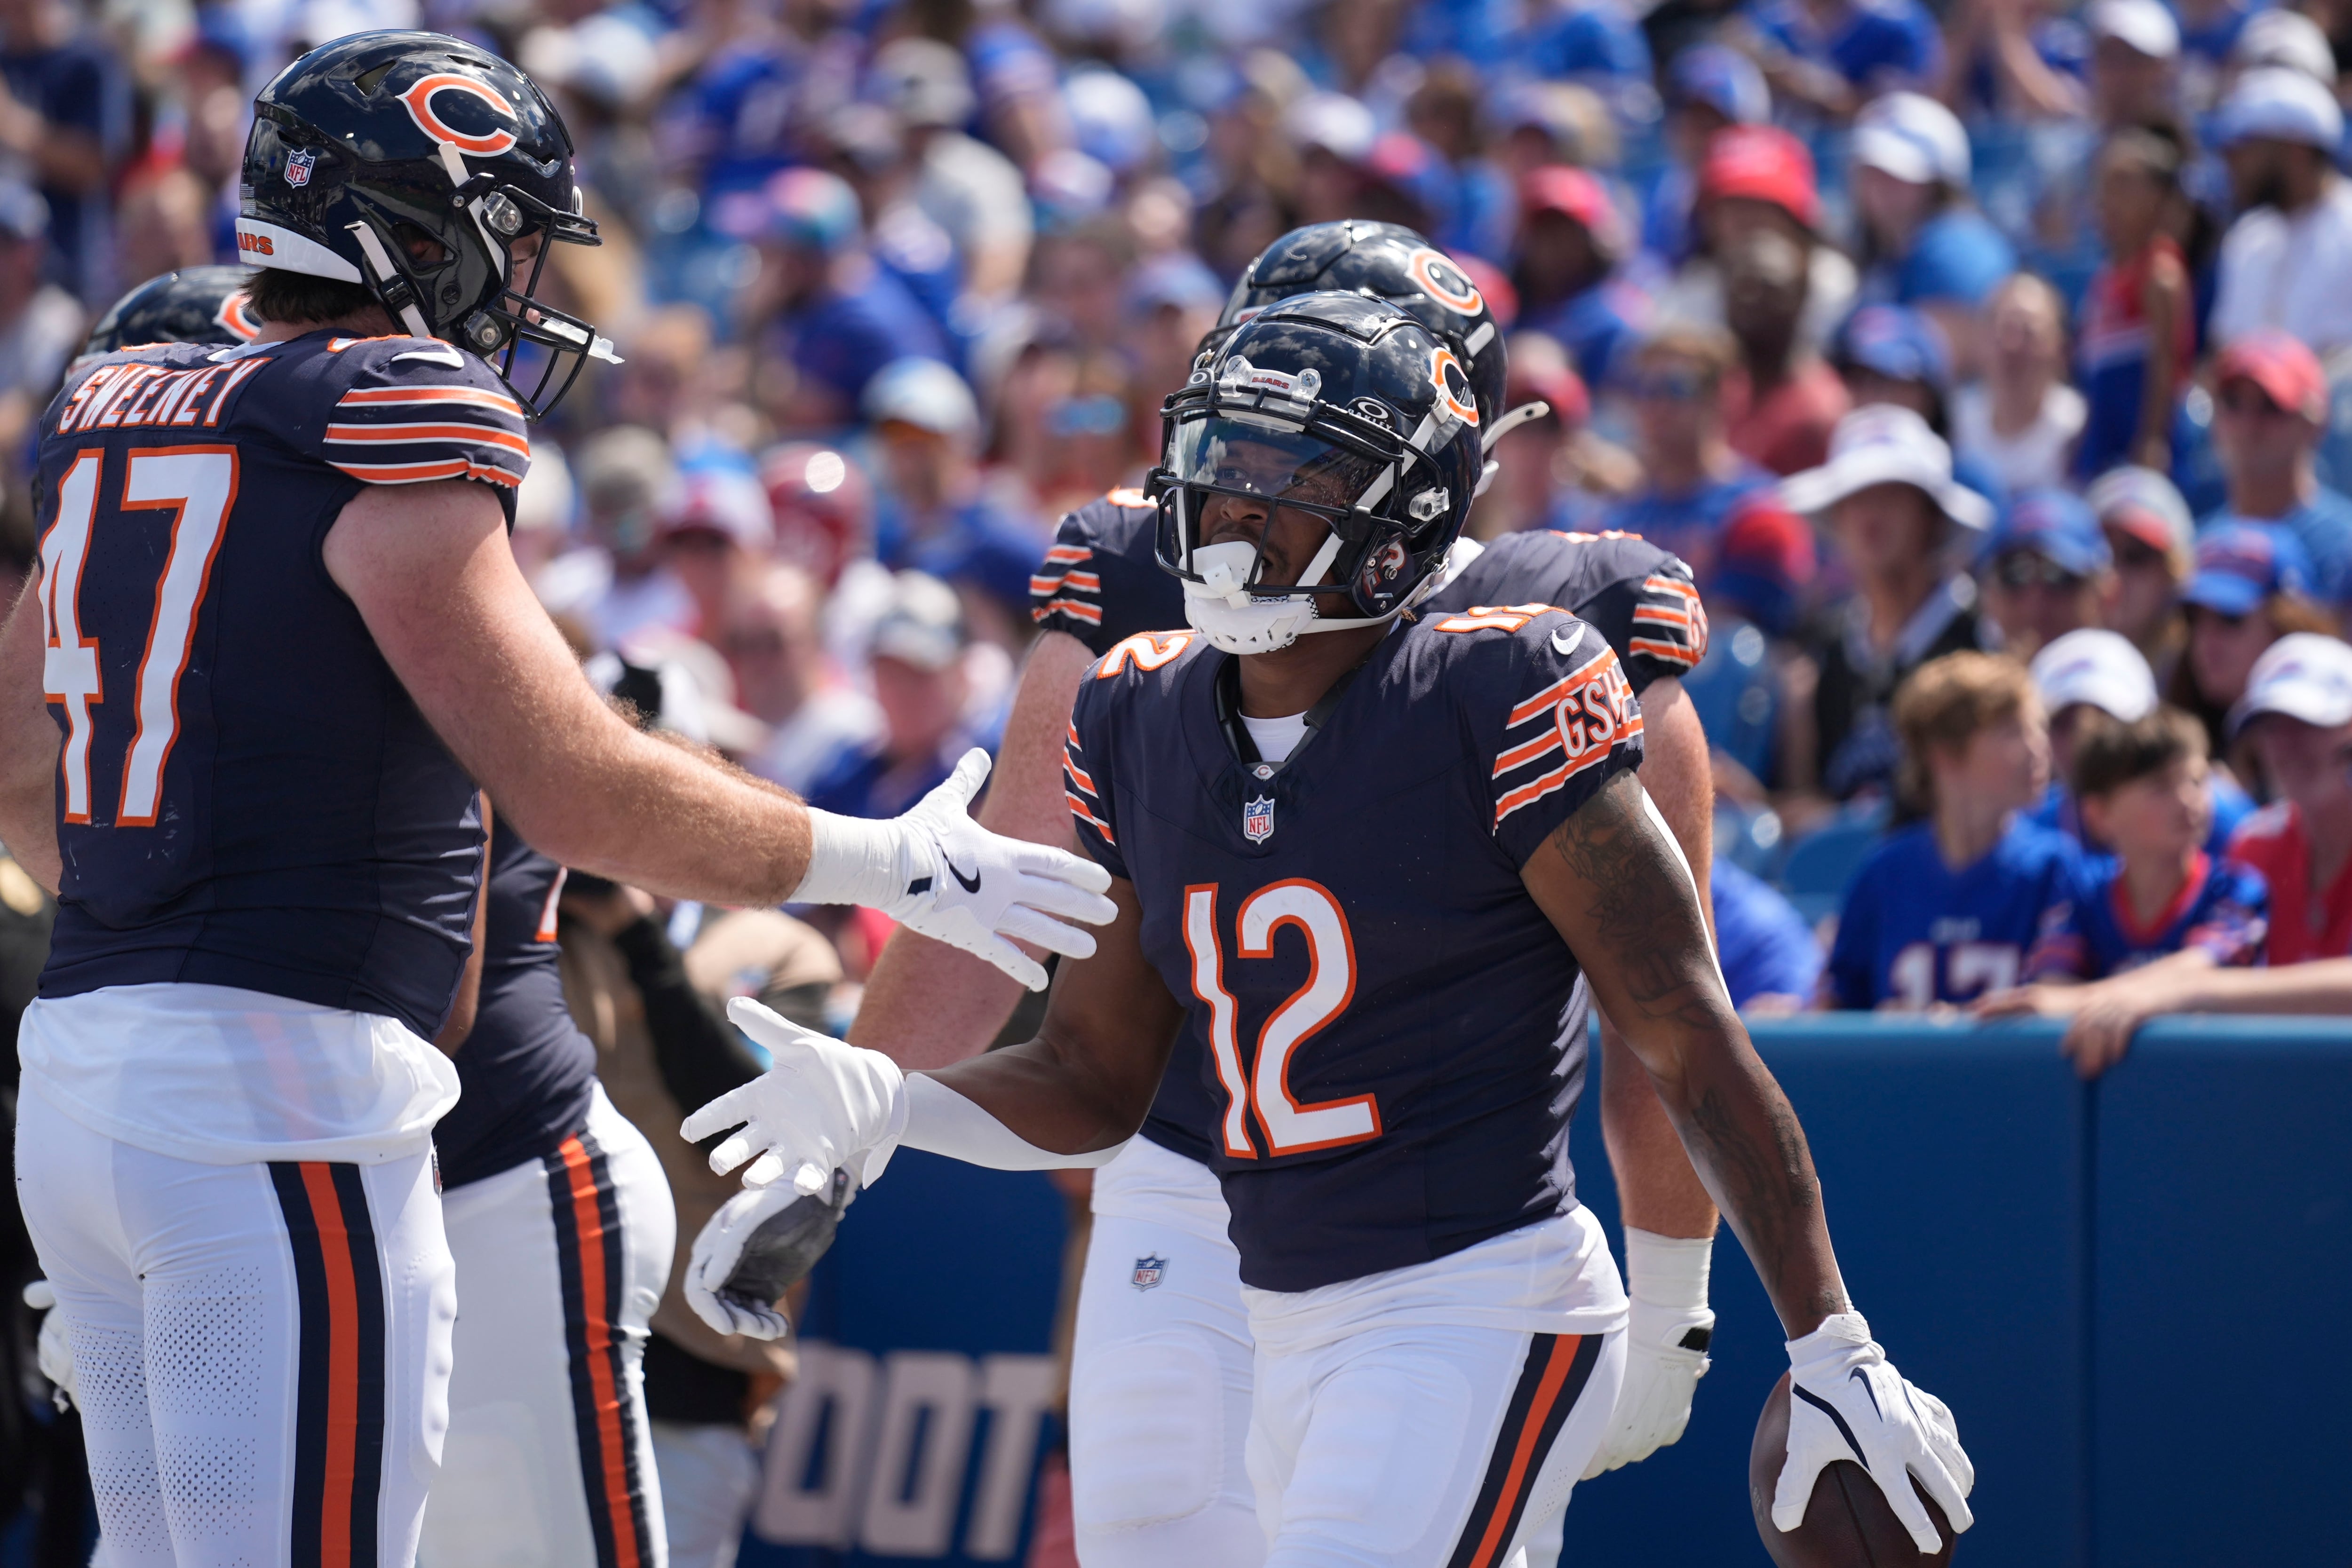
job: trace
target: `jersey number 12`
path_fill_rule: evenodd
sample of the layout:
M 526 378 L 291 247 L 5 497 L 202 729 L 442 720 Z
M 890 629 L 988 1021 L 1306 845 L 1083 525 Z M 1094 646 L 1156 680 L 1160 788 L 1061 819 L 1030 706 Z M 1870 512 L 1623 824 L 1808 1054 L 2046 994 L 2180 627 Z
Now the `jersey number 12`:
M 237 486 L 237 457 L 233 446 L 215 445 L 134 449 L 128 455 L 121 509 L 172 511 L 170 542 L 156 591 L 134 695 L 135 727 L 126 751 L 115 827 L 152 826 L 156 820 L 163 772 L 179 728 L 178 685 L 192 655 L 195 625 Z M 80 627 L 80 588 L 96 520 L 105 454 L 94 448 L 79 452 L 58 486 L 58 513 L 41 546 L 45 697 L 65 708 L 67 733 L 61 757 L 64 821 L 90 822 L 92 707 L 105 701 L 99 646 Z
M 1290 1155 L 1370 1140 L 1381 1134 L 1380 1111 L 1372 1094 L 1302 1105 L 1290 1091 L 1289 1066 L 1300 1044 L 1343 1013 L 1354 995 L 1355 958 L 1348 922 L 1332 893 L 1308 879 L 1288 879 L 1260 888 L 1243 900 L 1236 919 L 1240 959 L 1272 958 L 1276 936 L 1285 926 L 1296 927 L 1307 944 L 1309 974 L 1305 983 L 1270 1014 L 1259 1033 L 1255 1053 L 1246 1068 L 1240 1056 L 1234 997 L 1224 987 L 1215 885 L 1192 886 L 1185 892 L 1184 929 L 1195 994 L 1209 1006 L 1211 1054 L 1228 1101 L 1221 1126 L 1223 1150 L 1233 1158 L 1258 1157 L 1247 1130 L 1247 1113 L 1254 1109 L 1273 1155 Z

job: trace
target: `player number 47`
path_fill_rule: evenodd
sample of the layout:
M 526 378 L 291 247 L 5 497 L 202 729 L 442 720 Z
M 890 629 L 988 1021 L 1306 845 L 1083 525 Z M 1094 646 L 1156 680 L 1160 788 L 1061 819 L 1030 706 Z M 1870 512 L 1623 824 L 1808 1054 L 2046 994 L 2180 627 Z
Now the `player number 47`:
M 1289 1066 L 1299 1046 L 1343 1012 L 1353 998 L 1355 961 L 1348 922 L 1332 893 L 1311 879 L 1288 879 L 1260 888 L 1243 900 L 1236 916 L 1237 955 L 1245 960 L 1273 957 L 1276 936 L 1285 926 L 1295 927 L 1306 942 L 1309 974 L 1301 988 L 1272 1012 L 1259 1032 L 1256 1051 L 1246 1069 L 1241 1058 L 1236 1030 L 1237 1004 L 1223 982 L 1223 960 L 1214 884 L 1186 888 L 1183 933 L 1192 961 L 1193 990 L 1211 1010 L 1210 1051 L 1228 1101 L 1221 1125 L 1224 1153 L 1235 1158 L 1259 1157 L 1246 1125 L 1252 1111 L 1275 1156 L 1377 1139 L 1382 1130 L 1377 1101 L 1370 1094 L 1310 1104 L 1301 1104 L 1289 1089 Z
M 152 826 L 156 821 L 162 776 L 178 731 L 177 686 L 191 657 L 195 625 L 237 486 L 237 457 L 233 446 L 214 445 L 134 449 L 128 455 L 121 509 L 172 511 L 171 536 L 139 669 L 134 701 L 135 727 L 124 761 L 115 827 Z M 41 544 L 45 696 L 66 709 L 67 733 L 60 761 L 66 822 L 90 822 L 92 706 L 105 701 L 99 643 L 84 635 L 79 622 L 79 589 L 92 541 L 104 463 L 102 449 L 79 452 L 58 486 L 58 515 Z

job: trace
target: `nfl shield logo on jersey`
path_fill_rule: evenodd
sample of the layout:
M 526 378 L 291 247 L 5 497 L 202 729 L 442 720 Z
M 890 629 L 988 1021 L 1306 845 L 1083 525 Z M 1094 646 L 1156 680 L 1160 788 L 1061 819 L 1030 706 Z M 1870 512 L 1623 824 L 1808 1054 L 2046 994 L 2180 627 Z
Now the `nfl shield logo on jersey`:
M 1262 797 L 1244 801 L 1243 830 L 1244 837 L 1253 843 L 1261 843 L 1269 838 L 1274 829 L 1273 812 L 1274 804 L 1270 797 Z
M 1131 1276 L 1131 1282 L 1138 1291 L 1147 1291 L 1156 1287 L 1163 1281 L 1167 1260 L 1157 1256 L 1148 1256 L 1137 1259 Z
M 315 150 L 295 150 L 289 154 L 284 174 L 287 183 L 294 187 L 302 187 L 309 183 L 317 156 Z

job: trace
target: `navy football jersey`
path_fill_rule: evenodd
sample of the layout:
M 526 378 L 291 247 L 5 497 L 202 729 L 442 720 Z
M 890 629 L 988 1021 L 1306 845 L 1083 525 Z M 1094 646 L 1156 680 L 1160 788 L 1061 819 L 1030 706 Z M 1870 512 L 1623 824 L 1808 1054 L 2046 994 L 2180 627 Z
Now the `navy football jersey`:
M 1634 536 L 1533 530 L 1491 542 L 1415 615 L 1422 622 L 1484 605 L 1549 605 L 1570 612 L 1602 633 L 1637 695 L 1660 675 L 1686 674 L 1706 654 L 1707 622 L 1686 565 Z M 1185 622 L 1180 581 L 1157 561 L 1156 509 L 1137 489 L 1117 489 L 1066 516 L 1032 583 L 1032 616 L 1042 629 L 1066 632 L 1099 656 L 1138 632 L 1181 630 Z M 1189 1029 L 1181 1040 L 1142 1135 L 1177 1153 L 1208 1164 L 1213 1111 L 1197 1068 L 1200 1043 Z
M 1606 641 L 1563 612 L 1540 608 L 1455 615 L 1391 630 L 1317 730 L 1280 766 L 1241 759 L 1220 716 L 1236 663 L 1190 632 L 1139 634 L 1097 662 L 1075 703 L 1066 772 L 1082 847 L 1138 892 L 1144 952 L 1185 1009 L 1209 1110 L 1210 1162 L 1221 1176 L 1245 1283 L 1292 1291 L 1439 1258 L 1572 1206 L 1564 1138 L 1583 1079 L 1583 1017 L 1577 961 L 1520 883 L 1519 869 L 1559 823 L 1641 754 L 1640 708 Z
M 1160 567 L 1156 544 L 1157 508 L 1138 489 L 1119 487 L 1066 515 L 1058 525 L 1055 540 L 1031 580 L 1032 617 L 1040 629 L 1067 632 L 1098 655 L 1139 632 L 1181 629 L 1186 625 L 1180 580 Z
M 429 339 L 342 339 L 323 331 L 279 344 L 141 346 L 79 364 L 44 417 L 38 454 L 46 695 L 64 737 L 58 795 L 64 887 L 43 996 L 152 982 L 211 983 L 394 1018 L 429 1039 L 444 1019 L 467 953 L 482 842 L 473 785 L 415 708 L 320 559 L 324 534 L 362 485 L 465 477 L 491 485 L 509 514 L 529 455 L 520 409 L 482 361 Z
M 1629 682 L 1638 695 L 1656 678 L 1686 675 L 1705 658 L 1709 625 L 1690 570 L 1679 558 L 1635 535 L 1612 531 L 1600 534 L 1539 529 L 1505 535 L 1491 541 L 1451 580 L 1435 591 L 1417 613 L 1426 619 L 1484 605 L 1548 604 L 1566 610 L 1593 627 L 1615 649 Z
M 445 1187 L 461 1186 L 551 1152 L 585 1125 L 595 1078 L 595 1047 L 575 1025 L 566 1003 L 559 965 L 557 904 L 565 875 L 563 869 L 533 849 L 502 821 L 494 824 L 479 1000 L 475 1023 L 454 1059 L 462 1089 L 457 1105 L 435 1126 L 434 1138 Z

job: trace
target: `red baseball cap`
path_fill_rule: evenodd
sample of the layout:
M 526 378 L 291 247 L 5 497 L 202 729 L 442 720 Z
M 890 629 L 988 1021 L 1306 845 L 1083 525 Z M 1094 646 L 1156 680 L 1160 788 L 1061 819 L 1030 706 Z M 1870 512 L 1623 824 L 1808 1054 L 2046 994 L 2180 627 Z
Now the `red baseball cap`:
M 1769 125 L 1738 125 L 1717 131 L 1709 143 L 1699 174 L 1699 198 L 1740 197 L 1764 201 L 1784 208 L 1810 229 L 1818 225 L 1819 202 L 1813 162 L 1803 143 L 1787 131 Z
M 1614 255 L 1620 230 L 1618 214 L 1607 192 L 1589 172 L 1569 165 L 1545 165 L 1526 174 L 1521 186 L 1522 209 L 1527 215 L 1553 211 L 1577 220 L 1591 233 L 1597 246 Z
M 2233 380 L 2251 381 L 2280 408 L 2322 424 L 2326 421 L 2329 397 L 2326 376 L 2315 353 L 2298 339 L 2275 329 L 2264 329 L 2245 335 L 2230 343 L 2217 361 L 2215 386 L 2220 387 Z

